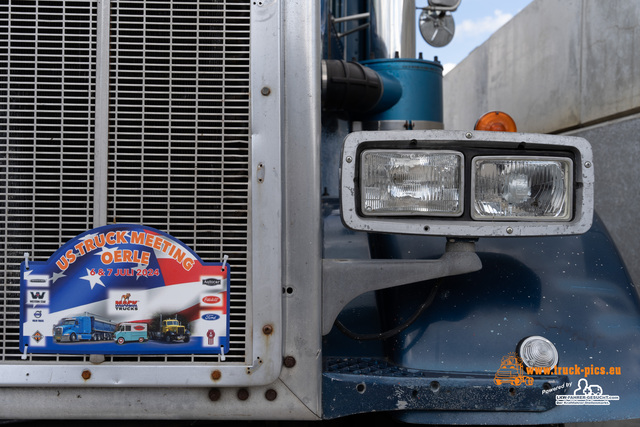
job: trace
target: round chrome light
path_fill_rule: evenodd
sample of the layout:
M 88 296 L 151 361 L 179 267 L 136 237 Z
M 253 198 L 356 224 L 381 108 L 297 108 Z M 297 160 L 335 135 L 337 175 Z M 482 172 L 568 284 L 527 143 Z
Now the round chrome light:
M 539 336 L 530 336 L 522 341 L 518 347 L 518 353 L 523 363 L 528 367 L 543 367 L 554 368 L 558 362 L 558 353 L 554 345 L 550 341 L 543 337 Z

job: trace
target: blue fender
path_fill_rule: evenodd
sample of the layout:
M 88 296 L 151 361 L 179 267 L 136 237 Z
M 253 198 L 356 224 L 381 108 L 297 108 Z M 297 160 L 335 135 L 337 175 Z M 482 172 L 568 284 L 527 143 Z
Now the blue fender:
M 640 418 L 640 300 L 617 251 L 602 222 L 596 216 L 592 230 L 581 236 L 528 238 L 482 238 L 475 245 L 484 267 L 478 272 L 399 287 L 363 296 L 345 309 L 339 319 L 350 328 L 362 333 L 394 327 L 415 312 L 437 282 L 438 288 L 434 302 L 411 326 L 393 338 L 378 343 L 362 343 L 347 339 L 334 329 L 324 340 L 325 362 L 323 404 L 326 419 L 359 412 L 390 411 L 404 422 L 446 424 L 542 424 Z M 558 370 L 547 375 L 533 375 L 534 385 L 495 384 L 493 380 L 504 356 L 515 351 L 519 341 L 531 335 L 543 336 L 555 344 L 559 354 Z M 442 255 L 445 238 L 390 235 L 368 235 L 370 257 L 386 259 L 431 259 Z M 339 229 L 329 214 L 325 224 L 325 257 L 338 247 L 356 257 L 366 257 L 361 234 Z M 346 368 L 347 360 L 358 360 L 359 365 L 370 364 L 366 369 Z M 586 387 L 602 396 L 599 400 L 583 396 Z M 389 399 L 389 392 L 401 396 L 399 400 Z

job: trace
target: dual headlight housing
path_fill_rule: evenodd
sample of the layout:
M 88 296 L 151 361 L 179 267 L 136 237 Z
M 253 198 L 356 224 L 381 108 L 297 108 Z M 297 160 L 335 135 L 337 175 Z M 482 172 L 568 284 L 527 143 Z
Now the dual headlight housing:
M 590 144 L 582 138 L 521 133 L 444 131 L 420 131 L 358 132 L 349 135 L 345 140 L 342 159 L 341 196 L 343 221 L 351 229 L 395 233 L 474 237 L 512 235 L 562 235 L 584 233 L 591 226 L 593 211 L 593 164 Z

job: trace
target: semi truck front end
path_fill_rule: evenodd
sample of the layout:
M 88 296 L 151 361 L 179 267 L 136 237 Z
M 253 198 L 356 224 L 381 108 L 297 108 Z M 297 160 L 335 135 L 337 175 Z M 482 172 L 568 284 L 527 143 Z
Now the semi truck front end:
M 5 1 L 0 3 L 0 140 L 0 221 L 2 228 L 0 287 L 0 418 L 7 419 L 174 419 L 319 421 L 375 412 L 390 419 L 416 423 L 537 424 L 636 418 L 638 411 L 640 300 L 604 226 L 593 211 L 594 160 L 589 143 L 581 138 L 477 129 L 445 130 L 442 115 L 442 65 L 415 56 L 416 6 L 424 8 L 424 22 L 443 30 L 460 1 L 391 1 L 169 0 Z M 71 334 L 81 312 L 94 313 L 114 324 L 114 331 Z M 588 397 L 573 398 L 581 379 L 600 386 L 599 404 L 578 405 Z M 115 325 L 146 325 L 139 339 L 114 340 Z M 500 361 L 511 352 L 518 377 L 506 378 Z M 589 376 L 592 365 L 614 368 L 614 375 Z M 164 331 L 166 340 L 154 339 L 154 331 Z

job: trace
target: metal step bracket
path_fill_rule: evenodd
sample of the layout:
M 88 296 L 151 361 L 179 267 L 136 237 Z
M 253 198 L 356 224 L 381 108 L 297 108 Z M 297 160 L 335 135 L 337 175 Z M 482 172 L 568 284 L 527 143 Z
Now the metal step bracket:
M 480 270 L 482 266 L 481 262 L 475 251 L 475 242 L 451 240 L 446 243 L 446 249 L 441 258 L 433 260 L 367 260 L 323 259 L 323 272 L 322 331 L 323 335 L 328 334 L 331 330 L 335 320 L 344 307 L 356 297 L 367 292 L 384 289 L 434 279 L 468 273 Z

